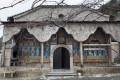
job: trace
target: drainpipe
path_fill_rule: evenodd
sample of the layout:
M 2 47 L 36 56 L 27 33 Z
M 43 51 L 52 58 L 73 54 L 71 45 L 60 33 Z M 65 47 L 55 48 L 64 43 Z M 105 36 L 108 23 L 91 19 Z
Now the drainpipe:
M 80 48 L 81 60 L 81 67 L 83 67 L 83 51 L 82 42 L 80 42 Z

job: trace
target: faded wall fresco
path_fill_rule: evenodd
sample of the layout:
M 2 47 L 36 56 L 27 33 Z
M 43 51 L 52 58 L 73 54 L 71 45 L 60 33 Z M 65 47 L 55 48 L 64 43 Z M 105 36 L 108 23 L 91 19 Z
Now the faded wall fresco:
M 108 47 L 106 46 L 99 46 L 101 47 L 95 46 L 90 46 L 88 47 L 84 47 L 83 50 L 84 52 L 83 53 L 84 59 L 95 59 L 99 60 L 104 59 L 108 59 Z
M 40 42 L 38 42 L 34 36 L 28 33 L 25 33 L 25 34 L 22 38 L 21 42 L 19 44 L 19 51 L 20 59 L 40 59 L 41 57 L 41 46 Z
M 94 60 L 107 60 L 109 55 L 108 48 L 108 46 L 101 46 L 97 45 L 99 46 L 84 46 L 83 49 L 83 54 L 84 60 L 91 60 L 89 59 Z M 100 29 L 96 29 L 98 30 L 93 34 L 90 35 L 88 39 L 84 42 L 82 43 L 87 44 L 109 44 L 109 36 L 103 32 L 101 28 L 98 28 Z
M 49 42 L 45 42 L 44 45 L 44 59 L 50 59 L 50 43 Z
M 50 45 L 53 44 L 55 45 L 60 44 L 68 44 L 72 45 L 73 55 L 73 59 L 74 63 L 76 63 L 80 62 L 80 43 L 74 40 L 72 36 L 72 35 L 67 34 L 67 33 L 64 29 L 60 29 L 56 34 L 52 35 L 49 41 L 45 42 L 44 43 L 44 60 L 50 60 Z M 19 44 L 19 51 L 20 59 L 41 59 L 41 43 L 39 41 L 38 42 L 34 36 L 28 33 L 25 33 L 25 34 L 22 38 L 21 42 Z M 107 60 L 109 57 L 108 46 L 83 46 L 83 56 L 84 60 Z M 108 44 L 109 42 L 108 35 L 107 35 L 99 29 L 93 34 L 91 34 L 87 40 L 82 43 L 84 44 Z
M 80 59 L 80 51 L 79 46 L 80 46 L 79 42 L 74 42 L 73 45 L 73 59 Z

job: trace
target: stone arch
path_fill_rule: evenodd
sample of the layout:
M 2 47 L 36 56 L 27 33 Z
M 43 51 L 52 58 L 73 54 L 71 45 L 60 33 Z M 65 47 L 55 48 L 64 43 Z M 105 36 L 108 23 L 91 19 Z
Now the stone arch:
M 70 57 L 70 71 L 73 71 L 73 59 L 72 48 L 69 48 L 73 46 L 72 45 L 68 45 L 60 44 L 58 45 L 54 45 L 52 49 L 51 48 L 50 59 L 51 66 L 50 64 L 51 68 L 51 72 L 53 69 L 53 57 L 54 51 L 58 48 L 62 47 L 67 49 L 69 51 Z M 52 46 L 52 45 L 51 44 L 51 46 Z
M 53 55 L 55 50 L 58 48 L 63 47 L 67 49 L 69 52 L 71 57 L 72 55 L 73 57 L 72 53 L 72 49 L 70 49 L 70 47 L 66 45 L 60 44 L 62 45 L 58 45 L 54 46 L 52 50 L 51 51 L 51 55 Z

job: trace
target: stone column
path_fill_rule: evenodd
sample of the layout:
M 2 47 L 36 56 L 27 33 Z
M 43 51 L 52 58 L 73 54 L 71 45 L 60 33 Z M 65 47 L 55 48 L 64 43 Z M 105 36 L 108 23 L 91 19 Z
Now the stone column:
M 2 51 L 2 65 L 0 66 L 4 67 L 5 57 L 5 51 L 6 43 L 4 41 Z
M 44 53 L 44 45 L 42 41 L 41 46 L 41 64 L 43 67 L 43 63 Z
M 82 42 L 80 42 L 80 48 L 81 60 L 81 67 L 83 67 L 83 53 Z

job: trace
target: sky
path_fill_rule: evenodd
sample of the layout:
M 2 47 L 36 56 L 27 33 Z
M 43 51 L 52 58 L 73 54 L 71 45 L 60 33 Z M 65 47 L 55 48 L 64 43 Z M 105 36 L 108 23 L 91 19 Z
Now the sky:
M 32 3 L 34 0 L 25 0 L 25 1 L 11 8 L 7 8 L 7 9 L 0 10 L 0 21 L 7 21 L 7 17 L 9 17 L 16 14 L 23 12 L 29 9 L 31 9 Z M 12 4 L 16 3 L 17 1 L 21 1 L 19 0 L 0 0 L 0 8 L 4 7 L 9 6 Z M 65 4 L 66 3 L 70 5 L 76 5 L 80 4 L 85 0 L 65 0 Z M 0 26 L 0 38 L 3 34 L 3 26 Z M 104 3 L 108 2 L 110 0 L 104 0 Z M 47 4 L 55 4 L 53 3 L 44 3 Z M 61 0 L 55 0 L 59 2 Z M 54 0 L 50 0 L 52 1 Z

